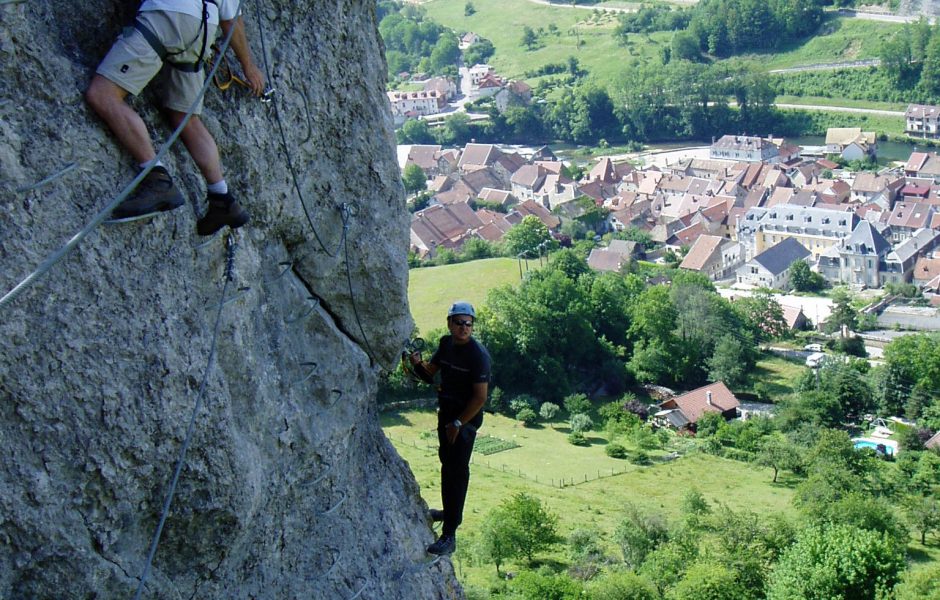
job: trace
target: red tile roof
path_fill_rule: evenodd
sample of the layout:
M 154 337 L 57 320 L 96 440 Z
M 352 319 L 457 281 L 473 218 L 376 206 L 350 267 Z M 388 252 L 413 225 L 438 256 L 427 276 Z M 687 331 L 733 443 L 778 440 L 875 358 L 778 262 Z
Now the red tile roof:
M 736 408 L 741 404 L 730 390 L 721 382 L 716 382 L 667 400 L 659 405 L 663 409 L 679 409 L 691 423 L 695 423 L 707 412 L 725 412 Z

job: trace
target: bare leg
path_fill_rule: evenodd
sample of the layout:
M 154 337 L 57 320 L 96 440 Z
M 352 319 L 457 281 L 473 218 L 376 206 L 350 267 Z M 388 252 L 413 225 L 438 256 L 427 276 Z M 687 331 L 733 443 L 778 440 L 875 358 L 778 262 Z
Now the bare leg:
M 154 159 L 156 154 L 145 123 L 136 112 L 125 101 L 128 92 L 113 82 L 97 73 L 93 78 L 86 93 L 86 100 L 93 110 L 109 127 L 121 145 L 127 149 L 138 163 L 143 163 Z
M 209 185 L 224 179 L 218 149 L 214 139 L 199 117 L 194 115 L 182 131 L 180 137 L 192 157 Z M 182 121 L 186 114 L 171 110 L 168 111 L 171 124 L 175 129 Z

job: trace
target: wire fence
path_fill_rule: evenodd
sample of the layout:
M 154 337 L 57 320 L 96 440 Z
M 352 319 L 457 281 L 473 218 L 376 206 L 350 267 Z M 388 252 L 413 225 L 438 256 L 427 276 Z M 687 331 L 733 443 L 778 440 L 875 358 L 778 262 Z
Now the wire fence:
M 472 456 L 470 464 L 506 474 L 540 485 L 561 489 L 569 487 L 574 487 L 595 481 L 623 475 L 636 469 L 633 465 L 625 465 L 620 468 L 597 469 L 593 472 L 568 477 L 564 476 L 554 477 L 528 473 L 518 468 L 510 467 L 502 463 L 494 463 L 489 459 Z M 437 453 L 437 443 L 436 438 L 431 442 L 413 439 L 409 440 L 399 435 L 385 435 L 402 445 L 407 446 L 433 454 Z

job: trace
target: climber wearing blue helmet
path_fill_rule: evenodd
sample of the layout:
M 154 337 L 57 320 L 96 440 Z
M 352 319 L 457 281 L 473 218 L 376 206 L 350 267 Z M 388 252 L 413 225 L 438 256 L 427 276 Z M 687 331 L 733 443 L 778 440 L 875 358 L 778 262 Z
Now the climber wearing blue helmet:
M 442 535 L 428 549 L 429 553 L 440 555 L 453 553 L 456 546 L 456 530 L 460 524 L 469 482 L 469 463 L 477 431 L 483 422 L 483 407 L 487 398 L 491 361 L 488 350 L 471 335 L 476 315 L 473 306 L 467 302 L 460 301 L 453 304 L 448 311 L 447 324 L 450 334 L 441 338 L 437 350 L 428 362 L 422 361 L 418 352 L 410 356 L 415 373 L 430 383 L 436 373 L 440 372 L 438 423 L 439 455 L 441 463 L 441 493 L 443 510 L 431 510 L 431 519 L 443 521 Z

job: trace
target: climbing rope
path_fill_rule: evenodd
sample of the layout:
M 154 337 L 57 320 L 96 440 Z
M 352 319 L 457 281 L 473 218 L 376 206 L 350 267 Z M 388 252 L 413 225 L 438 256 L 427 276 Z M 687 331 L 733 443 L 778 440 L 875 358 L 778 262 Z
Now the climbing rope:
M 236 233 L 231 233 L 226 239 L 226 246 L 227 252 L 224 282 L 218 304 L 206 367 L 197 393 L 196 402 L 191 414 L 183 444 L 180 450 L 179 454 L 157 527 L 152 538 L 148 554 L 135 595 L 134 600 L 140 599 L 151 571 L 152 564 L 173 499 L 177 485 L 193 435 L 197 416 L 202 406 L 208 380 L 216 354 L 217 342 L 221 321 L 222 314 L 229 285 L 234 280 L 234 259 L 237 243 L 235 239 Z
M 339 242 L 335 250 L 330 251 L 321 238 L 308 209 L 290 153 L 284 126 L 279 111 L 279 102 L 276 97 L 272 97 L 273 112 L 281 143 L 286 156 L 286 161 L 293 185 L 299 199 L 302 209 L 317 242 L 322 250 L 330 257 L 334 257 L 338 254 L 340 246 L 344 243 L 347 226 L 344 218 L 343 238 Z M 266 78 L 273 85 L 274 80 L 271 74 L 268 62 L 264 29 L 260 6 L 261 2 L 255 2 L 256 19 L 258 23 L 262 57 Z
M 140 172 L 118 195 L 93 217 L 91 221 L 77 233 L 61 248 L 50 255 L 31 273 L 0 299 L 0 310 L 13 300 L 35 281 L 47 272 L 80 244 L 86 237 L 109 217 L 111 212 L 131 194 L 137 186 L 150 172 L 154 167 L 168 152 L 192 117 L 194 112 L 205 94 L 220 64 L 218 61 L 210 71 L 202 87 L 180 123 L 169 138 L 160 148 L 151 164 Z M 220 51 L 224 53 L 229 46 L 235 27 L 231 27 L 224 39 Z M 240 13 L 243 0 L 239 0 L 236 13 Z

